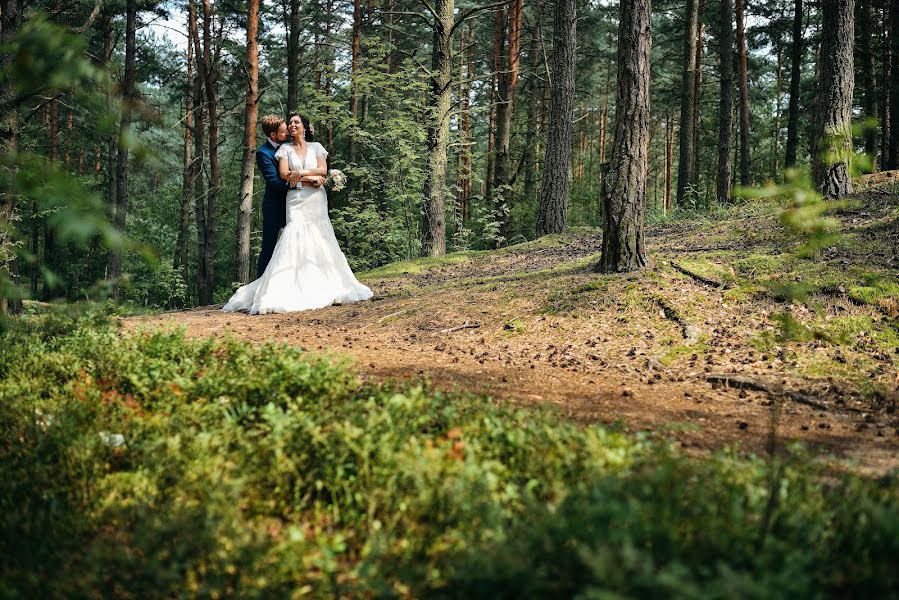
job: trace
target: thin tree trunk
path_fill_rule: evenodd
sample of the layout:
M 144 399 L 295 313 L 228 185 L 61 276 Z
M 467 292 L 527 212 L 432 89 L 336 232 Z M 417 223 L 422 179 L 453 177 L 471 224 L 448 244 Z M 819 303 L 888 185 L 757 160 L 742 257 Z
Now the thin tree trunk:
M 536 147 L 539 127 L 538 118 L 539 101 L 543 93 L 538 72 L 541 64 L 539 26 L 539 2 L 535 12 L 535 23 L 530 26 L 530 41 L 528 50 L 530 79 L 530 86 L 527 110 L 527 125 L 525 146 L 523 200 L 526 204 L 536 197 Z
M 665 180 L 664 203 L 664 210 L 665 214 L 669 213 L 671 209 L 672 175 L 673 145 L 673 139 L 674 135 L 672 122 L 673 118 L 670 113 L 666 115 L 666 138 L 665 161 Z
M 123 82 L 123 103 L 120 127 L 120 139 L 116 167 L 116 199 L 113 209 L 113 225 L 120 231 L 125 231 L 127 205 L 128 155 L 128 146 L 121 141 L 131 124 L 131 116 L 136 98 L 135 82 L 136 78 L 136 24 L 137 0 L 128 0 L 126 8 L 126 38 L 125 71 Z M 120 283 L 122 256 L 122 249 L 114 249 L 109 253 L 108 276 L 113 282 L 112 298 L 117 302 L 120 298 Z
M 260 0 L 248 0 L 247 33 L 247 60 L 246 67 L 247 85 L 245 96 L 244 154 L 241 175 L 241 189 L 239 198 L 237 264 L 237 280 L 243 284 L 249 283 L 250 277 L 250 233 L 252 221 L 255 146 L 259 96 L 258 85 L 259 76 L 258 47 L 258 23 Z
M 606 180 L 602 194 L 604 204 L 602 251 L 597 270 L 608 273 L 636 271 L 646 266 L 647 262 L 643 229 L 644 225 L 650 132 L 650 115 L 649 98 L 651 39 L 651 0 L 621 0 L 619 31 L 615 135 Z
M 334 67 L 334 56 L 333 52 L 329 47 L 326 52 L 325 77 L 324 90 L 325 88 L 325 95 L 328 100 L 325 108 L 326 116 L 326 123 L 327 147 L 333 150 L 334 142 L 334 125 L 331 105 L 330 101 L 332 97 L 332 87 Z M 327 44 L 331 39 L 331 20 L 326 18 L 325 27 L 325 38 Z M 333 0 L 325 0 L 325 11 L 327 15 L 333 14 Z
M 779 166 L 780 143 L 780 135 L 782 111 L 782 48 L 778 41 L 776 55 L 777 59 L 776 64 L 776 87 L 775 110 L 775 119 L 773 135 L 773 156 L 772 175 L 775 180 L 779 179 L 780 164 Z
M 512 197 L 510 186 L 511 174 L 510 158 L 511 122 L 518 79 L 520 62 L 520 48 L 522 8 L 522 0 L 511 0 L 507 16 L 508 30 L 505 40 L 505 55 L 502 68 L 498 73 L 498 95 L 496 119 L 496 153 L 492 204 L 495 218 L 499 226 L 495 242 L 497 246 L 504 246 L 508 239 L 509 215 Z
M 300 0 L 290 0 L 289 15 L 289 20 L 287 32 L 287 113 L 298 110 L 299 98 L 299 84 L 300 36 L 302 24 L 301 17 L 301 7 Z M 250 8 L 248 5 L 248 13 Z
M 736 28 L 738 59 L 738 67 L 740 118 L 740 182 L 742 186 L 751 186 L 751 171 L 749 101 L 747 62 L 747 46 L 745 36 L 744 0 L 736 0 Z
M 882 34 L 883 54 L 882 69 L 883 83 L 881 87 L 881 165 L 886 169 L 894 168 L 889 157 L 890 142 L 892 138 L 892 121 L 890 97 L 892 87 L 890 83 L 893 78 L 893 57 L 890 30 L 890 3 L 884 2 L 882 14 Z
M 701 113 L 702 71 L 703 43 L 705 25 L 700 20 L 697 26 L 696 59 L 696 68 L 694 74 L 694 87 L 692 112 L 693 126 L 693 146 L 695 154 L 694 163 L 695 172 L 694 176 L 698 185 L 699 177 L 698 169 L 701 164 L 701 147 L 700 143 L 702 114 Z M 700 7 L 700 15 L 705 7 L 703 2 Z
M 872 163 L 876 163 L 877 144 L 877 87 L 875 81 L 875 70 L 874 51 L 872 45 L 873 18 L 872 13 L 872 0 L 860 0 L 859 9 L 859 39 L 862 83 L 864 87 L 863 96 L 863 106 L 864 116 L 866 120 L 864 134 L 864 152 L 871 158 Z
M 688 192 L 692 189 L 696 182 L 695 175 L 695 150 L 693 146 L 695 141 L 694 130 L 695 122 L 693 116 L 695 88 L 696 54 L 696 45 L 698 30 L 698 22 L 699 0 L 687 0 L 685 37 L 683 54 L 684 60 L 681 87 L 680 137 L 677 193 L 676 198 L 677 205 L 681 206 L 685 203 Z
M 351 50 L 351 95 L 350 102 L 351 122 L 349 140 L 349 156 L 351 164 L 356 162 L 356 135 L 355 130 L 359 125 L 359 82 L 361 39 L 362 11 L 361 0 L 353 0 L 353 16 Z
M 719 58 L 720 80 L 719 113 L 718 158 L 716 185 L 716 199 L 719 204 L 727 204 L 731 198 L 731 186 L 733 167 L 733 155 L 731 151 L 733 144 L 733 86 L 734 74 L 733 7 L 732 0 L 721 0 L 721 19 L 719 29 Z
M 802 0 L 795 0 L 792 36 L 791 59 L 791 76 L 789 94 L 787 136 L 785 160 L 784 164 L 787 169 L 795 167 L 797 158 L 799 121 L 801 71 L 801 66 L 803 54 L 803 9 Z
M 459 129 L 460 146 L 457 154 L 458 162 L 457 205 L 458 205 L 460 222 L 464 223 L 469 217 L 469 206 L 472 184 L 472 141 L 470 99 L 473 64 L 473 26 L 469 24 L 467 33 L 460 33 L 460 42 Z
M 198 60 L 198 69 L 202 74 L 208 121 L 208 144 L 210 175 L 206 203 L 206 244 L 203 257 L 206 281 L 204 286 L 205 296 L 200 298 L 201 305 L 211 304 L 213 300 L 214 284 L 214 255 L 219 194 L 221 182 L 221 173 L 218 154 L 219 130 L 215 67 L 213 63 L 213 41 L 212 37 L 213 15 L 212 0 L 203 0 L 203 44 L 202 61 Z
M 575 97 L 576 0 L 556 0 L 554 15 L 551 91 L 551 104 L 547 134 L 547 145 L 543 163 L 544 167 L 542 179 L 537 226 L 537 236 L 565 231 L 566 224 L 567 206 L 571 160 L 571 142 Z
M 189 238 L 191 193 L 194 167 L 191 153 L 193 118 L 193 94 L 192 90 L 186 94 L 185 103 L 184 133 L 182 194 L 181 213 L 177 245 L 178 249 L 174 258 L 174 270 L 181 270 L 182 278 L 186 284 L 189 280 L 189 249 L 188 242 Z M 193 42 L 190 30 L 188 30 L 187 68 L 186 79 L 188 85 L 192 87 L 194 82 L 193 63 Z
M 820 104 L 816 133 L 819 140 L 818 151 L 813 157 L 813 178 L 816 188 L 827 198 L 842 198 L 852 193 L 852 183 L 849 171 L 852 155 L 852 134 L 851 127 L 854 78 L 853 52 L 854 44 L 854 0 L 823 0 L 823 38 L 829 41 L 821 46 L 821 75 L 818 97 Z
M 446 253 L 446 228 L 444 191 L 446 176 L 452 82 L 452 36 L 454 0 L 435 0 L 434 7 L 436 12 L 433 23 L 432 57 L 430 78 L 429 111 L 426 136 L 426 174 L 423 186 L 423 204 L 422 255 L 427 256 L 440 256 Z
M 890 3 L 890 22 L 889 29 L 891 64 L 891 74 L 888 80 L 890 89 L 889 103 L 890 125 L 889 161 L 891 170 L 899 168 L 899 8 L 894 3 Z

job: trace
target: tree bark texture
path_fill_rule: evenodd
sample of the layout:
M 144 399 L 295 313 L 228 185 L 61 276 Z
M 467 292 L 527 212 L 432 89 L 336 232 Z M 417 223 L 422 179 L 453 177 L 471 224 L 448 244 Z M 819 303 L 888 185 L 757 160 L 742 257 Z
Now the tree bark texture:
M 821 48 L 821 76 L 818 89 L 819 110 L 816 129 L 818 152 L 812 157 L 813 165 L 812 171 L 814 184 L 825 198 L 842 198 L 853 192 L 849 168 L 852 158 L 852 106 L 854 82 L 853 50 L 854 46 L 854 0 L 823 0 L 823 39 L 828 40 Z
M 695 151 L 694 147 L 695 137 L 694 105 L 696 60 L 696 48 L 698 29 L 699 0 L 687 0 L 685 34 L 683 57 L 684 61 L 682 73 L 681 90 L 680 128 L 678 178 L 676 200 L 678 207 L 684 204 L 688 193 L 696 183 Z
M 446 253 L 445 189 L 452 83 L 452 36 L 454 0 L 437 0 L 434 4 L 436 14 L 432 23 L 433 33 L 431 70 L 429 78 L 429 111 L 426 135 L 426 173 L 423 189 L 422 255 L 427 256 L 440 256 Z
M 550 89 L 551 88 L 549 119 L 547 131 L 537 226 L 537 236 L 560 232 L 565 230 L 570 180 L 572 125 L 575 102 L 576 6 L 575 0 L 556 0 L 554 14 L 553 47 Z
M 799 121 L 801 73 L 801 66 L 803 55 L 803 7 L 802 0 L 795 0 L 792 33 L 791 62 L 791 75 L 789 92 L 787 138 L 784 164 L 787 169 L 795 167 L 797 158 Z
M 747 46 L 745 36 L 745 0 L 736 0 L 736 28 L 738 59 L 739 101 L 740 117 L 740 182 L 742 186 L 751 186 L 751 159 L 750 136 L 749 103 L 747 60 Z
M 621 0 L 618 45 L 618 63 L 615 135 L 603 191 L 603 231 L 602 250 L 598 271 L 609 273 L 636 271 L 647 265 L 644 237 L 644 224 L 650 131 L 650 99 L 651 0 Z
M 113 225 L 120 231 L 125 231 L 127 205 L 128 147 L 123 141 L 124 135 L 131 123 L 131 116 L 136 97 L 135 81 L 136 77 L 136 24 L 137 0 L 128 0 L 126 8 L 125 59 L 125 69 L 122 87 L 123 102 L 120 123 L 119 144 L 116 165 L 116 193 L 112 216 Z M 109 253 L 108 278 L 113 281 L 112 296 L 115 301 L 120 300 L 120 284 L 122 253 L 121 249 L 114 249 Z
M 258 23 L 260 0 L 248 0 L 247 33 L 247 59 L 246 68 L 247 86 L 245 94 L 245 102 L 244 153 L 241 174 L 237 239 L 237 280 L 243 284 L 249 283 L 250 277 L 250 236 L 252 219 L 254 171 L 259 92 L 258 88 L 259 72 Z
M 512 116 L 520 63 L 520 48 L 522 9 L 522 0 L 511 0 L 503 26 L 506 31 L 502 67 L 497 74 L 497 90 L 495 164 L 492 202 L 494 217 L 499 225 L 496 242 L 497 247 L 506 245 L 508 237 L 509 213 L 512 198 L 510 185 L 511 173 L 510 145 Z
M 731 184 L 733 173 L 732 149 L 733 141 L 734 69 L 733 4 L 732 0 L 721 0 L 721 19 L 719 29 L 719 58 L 720 80 L 719 113 L 718 156 L 716 179 L 716 199 L 719 204 L 724 204 L 729 202 L 731 198 Z

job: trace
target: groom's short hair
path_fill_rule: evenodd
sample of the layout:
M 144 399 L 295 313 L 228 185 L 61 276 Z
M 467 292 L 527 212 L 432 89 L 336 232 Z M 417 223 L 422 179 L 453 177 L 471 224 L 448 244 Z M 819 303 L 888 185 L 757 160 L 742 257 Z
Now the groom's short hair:
M 277 115 L 266 115 L 261 120 L 262 127 L 264 134 L 268 137 L 273 133 L 277 133 L 280 125 L 285 122 L 283 118 Z

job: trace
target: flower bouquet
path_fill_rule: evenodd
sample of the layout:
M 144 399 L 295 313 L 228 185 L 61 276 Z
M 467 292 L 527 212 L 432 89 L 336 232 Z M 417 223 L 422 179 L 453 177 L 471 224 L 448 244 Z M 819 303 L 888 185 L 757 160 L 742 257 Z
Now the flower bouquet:
M 341 190 L 346 186 L 347 178 L 345 174 L 340 169 L 331 169 L 326 177 L 325 184 L 331 191 L 337 192 Z

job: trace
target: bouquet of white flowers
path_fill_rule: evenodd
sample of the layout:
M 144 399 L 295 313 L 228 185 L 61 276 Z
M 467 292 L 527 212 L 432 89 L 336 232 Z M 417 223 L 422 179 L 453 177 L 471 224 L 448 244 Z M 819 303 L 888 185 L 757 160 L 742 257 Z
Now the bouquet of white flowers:
M 330 169 L 326 178 L 325 185 L 332 191 L 337 192 L 343 189 L 347 182 L 347 177 L 340 169 Z

